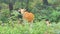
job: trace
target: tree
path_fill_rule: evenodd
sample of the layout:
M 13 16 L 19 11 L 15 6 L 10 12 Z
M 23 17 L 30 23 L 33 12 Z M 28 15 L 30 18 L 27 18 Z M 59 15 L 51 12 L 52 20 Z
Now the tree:
M 21 8 L 23 8 L 23 0 L 20 0 L 21 4 Z
M 26 0 L 26 9 L 28 12 L 29 6 L 29 0 Z
M 43 4 L 46 5 L 48 5 L 48 0 L 43 0 Z
M 9 5 L 9 10 L 12 11 L 13 9 L 13 3 L 10 2 Z
M 2 6 L 0 6 L 0 11 L 2 8 Z

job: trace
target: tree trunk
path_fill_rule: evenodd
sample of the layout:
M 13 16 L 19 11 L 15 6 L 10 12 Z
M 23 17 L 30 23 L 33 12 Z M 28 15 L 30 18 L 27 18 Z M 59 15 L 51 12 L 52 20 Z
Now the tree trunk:
M 2 8 L 2 6 L 0 6 L 0 11 Z
M 29 4 L 29 0 L 26 0 L 26 9 L 28 12 L 29 6 L 28 8 Z
M 43 0 L 43 4 L 46 5 L 48 5 L 48 0 Z
M 11 15 L 13 8 L 13 3 L 11 2 L 9 2 L 9 6 L 10 16 L 8 17 L 11 17 Z
M 21 4 L 21 8 L 23 8 L 23 0 L 20 0 Z
M 10 2 L 9 5 L 9 10 L 12 11 L 13 9 L 13 3 Z

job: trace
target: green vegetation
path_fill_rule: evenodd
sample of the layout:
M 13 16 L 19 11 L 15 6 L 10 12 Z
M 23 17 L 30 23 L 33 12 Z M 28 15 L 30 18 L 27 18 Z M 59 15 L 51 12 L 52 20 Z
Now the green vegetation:
M 48 0 L 48 5 L 44 5 L 43 2 L 43 0 L 29 0 L 28 9 L 28 11 L 32 12 L 35 16 L 35 17 L 32 30 L 29 30 L 29 24 L 26 24 L 24 27 L 23 25 L 19 23 L 19 21 L 22 22 L 22 19 L 17 17 L 19 16 L 17 15 L 22 15 L 16 10 L 14 10 L 22 7 L 26 8 L 26 4 L 27 5 L 25 0 L 23 2 L 23 7 L 21 4 L 21 0 L 10 0 L 11 3 L 12 1 L 13 5 L 13 9 L 11 13 L 12 16 L 10 16 L 10 13 L 8 5 L 9 3 L 9 0 L 0 0 L 0 34 L 60 34 L 60 0 Z M 50 24 L 49 28 L 46 24 L 46 21 L 44 20 L 49 19 L 50 23 Z
M 44 34 L 46 32 L 49 34 L 60 34 L 60 25 L 59 27 L 60 23 L 57 24 L 53 23 L 48 27 L 48 25 L 47 27 L 44 20 L 43 20 L 40 22 L 33 23 L 33 27 L 32 30 L 29 30 L 29 25 L 27 24 L 24 26 L 20 24 L 14 24 L 13 26 L 11 25 L 6 24 L 3 26 L 0 25 L 0 34 Z

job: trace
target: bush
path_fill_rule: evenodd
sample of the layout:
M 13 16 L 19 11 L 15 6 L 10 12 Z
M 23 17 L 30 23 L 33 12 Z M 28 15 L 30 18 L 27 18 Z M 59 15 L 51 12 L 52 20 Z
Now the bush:
M 59 9 L 56 10 L 51 7 L 47 7 L 46 9 L 39 10 L 36 8 L 32 9 L 32 11 L 35 15 L 35 19 L 38 20 L 42 20 L 44 17 L 44 19 L 48 19 L 52 22 L 59 22 L 60 18 L 59 19 L 60 15 L 60 11 L 57 10 Z

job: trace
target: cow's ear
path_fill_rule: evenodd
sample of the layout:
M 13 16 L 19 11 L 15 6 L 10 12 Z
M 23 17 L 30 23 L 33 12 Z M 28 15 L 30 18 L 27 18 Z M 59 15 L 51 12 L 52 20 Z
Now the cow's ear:
M 20 12 L 20 10 L 17 11 Z
M 22 9 L 26 11 L 26 9 L 24 8 Z
M 19 7 L 18 12 L 20 12 L 21 8 L 20 9 Z

